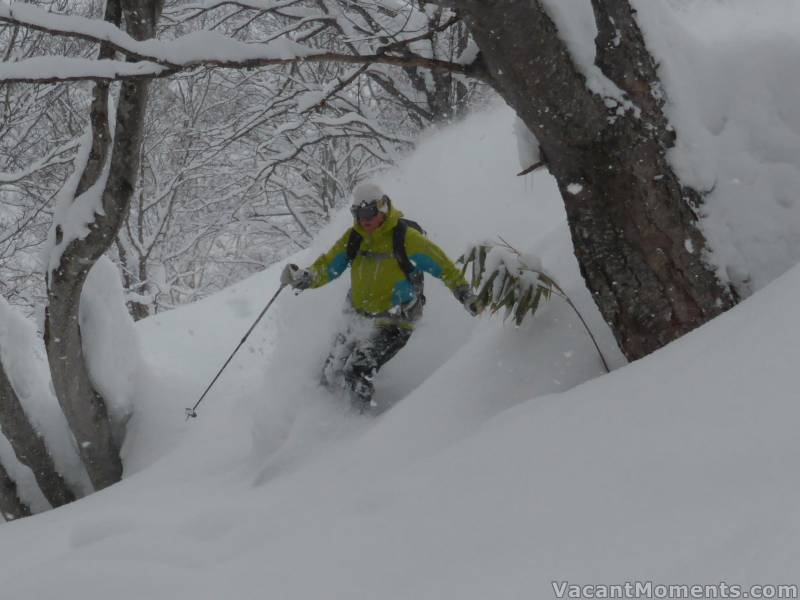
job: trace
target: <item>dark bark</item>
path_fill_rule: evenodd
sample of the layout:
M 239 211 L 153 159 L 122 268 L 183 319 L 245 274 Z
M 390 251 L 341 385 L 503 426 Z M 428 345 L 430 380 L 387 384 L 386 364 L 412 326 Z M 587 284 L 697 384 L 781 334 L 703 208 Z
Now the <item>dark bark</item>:
M 455 4 L 466 21 L 499 92 L 539 140 L 550 171 L 556 179 L 563 196 L 578 262 L 587 284 L 628 359 L 637 359 L 659 348 L 731 307 L 735 300 L 729 289 L 721 283 L 703 259 L 706 242 L 697 227 L 694 209 L 702 201 L 698 193 L 683 186 L 665 157 L 675 137 L 663 112 L 658 91 L 658 76 L 627 0 L 593 0 L 599 28 L 597 64 L 624 91 L 641 112 L 606 106 L 606 99 L 592 93 L 539 0 L 456 0 Z
M 0 462 L 0 510 L 4 519 L 10 521 L 31 515 L 29 508 L 18 497 L 16 484 L 10 476 L 2 464 Z
M 138 167 L 149 82 L 145 80 L 122 81 L 119 98 L 114 139 L 110 140 L 108 134 L 108 89 L 101 84 L 96 87 L 92 111 L 93 148 L 89 163 L 81 180 L 79 192 L 95 184 L 110 151 L 109 175 L 102 194 L 103 213 L 96 216 L 86 237 L 69 243 L 62 253 L 58 267 L 49 274 L 48 297 L 45 326 L 45 342 L 56 394 L 77 442 L 80 454 L 95 489 L 101 489 L 119 481 L 122 475 L 122 466 L 119 454 L 119 440 L 114 439 L 106 404 L 91 382 L 83 349 L 78 315 L 81 291 L 90 269 L 112 244 L 129 209 Z M 160 13 L 160 4 L 145 0 L 121 0 L 119 5 L 129 34 L 138 41 L 152 37 L 155 31 L 154 14 Z M 110 20 L 120 15 L 114 14 L 115 0 L 108 1 L 106 18 Z M 60 233 L 57 227 L 56 233 L 57 241 Z
M 57 507 L 75 500 L 75 495 L 56 469 L 42 437 L 32 426 L 1 363 L 0 365 L 0 428 L 12 447 L 19 461 L 31 469 L 42 492 L 53 507 Z

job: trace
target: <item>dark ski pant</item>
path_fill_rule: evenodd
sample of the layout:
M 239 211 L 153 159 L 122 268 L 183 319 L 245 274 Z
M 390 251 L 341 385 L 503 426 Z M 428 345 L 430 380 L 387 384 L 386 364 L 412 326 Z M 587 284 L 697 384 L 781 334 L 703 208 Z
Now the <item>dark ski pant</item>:
M 371 318 L 355 316 L 345 330 L 337 334 L 330 353 L 323 368 L 322 382 L 330 391 L 343 386 L 349 391 L 351 401 L 357 409 L 362 410 L 370 406 L 374 390 L 373 380 L 380 369 L 406 345 L 414 329 L 393 324 L 380 323 Z

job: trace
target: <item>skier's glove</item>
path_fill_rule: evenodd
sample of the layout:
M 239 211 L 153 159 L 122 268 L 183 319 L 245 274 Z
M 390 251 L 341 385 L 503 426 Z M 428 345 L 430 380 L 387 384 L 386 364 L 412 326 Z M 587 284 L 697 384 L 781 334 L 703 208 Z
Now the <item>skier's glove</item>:
M 312 283 L 312 275 L 308 270 L 300 269 L 296 264 L 287 264 L 284 268 L 281 274 L 280 281 L 282 285 L 289 285 L 295 289 L 302 290 L 309 288 Z
M 485 308 L 484 304 L 468 285 L 459 287 L 455 291 L 455 296 L 472 316 L 478 316 Z

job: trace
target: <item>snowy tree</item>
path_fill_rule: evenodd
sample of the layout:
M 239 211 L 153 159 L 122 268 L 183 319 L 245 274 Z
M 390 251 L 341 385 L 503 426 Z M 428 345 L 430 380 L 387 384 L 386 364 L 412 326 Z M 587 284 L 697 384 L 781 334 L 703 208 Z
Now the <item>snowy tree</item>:
M 30 514 L 29 510 L 20 500 L 17 494 L 17 486 L 4 467 L 0 463 L 0 510 L 3 514 L 4 520 L 12 520 L 27 516 Z
M 47 502 L 54 508 L 73 501 L 81 493 L 74 491 L 80 488 L 67 482 L 56 467 L 53 450 L 53 440 L 46 440 L 42 429 L 36 426 L 29 412 L 33 407 L 33 417 L 43 417 L 42 407 L 56 407 L 57 401 L 52 396 L 42 342 L 31 322 L 0 297 L 0 432 L 7 441 L 16 461 L 28 468 Z M 0 482 L 6 496 L 0 507 L 6 515 L 14 517 L 22 516 L 18 510 L 11 510 L 15 504 L 14 486 Z M 13 460 L 10 454 L 0 455 L 0 463 Z M 0 478 L 11 479 L 4 467 L 0 472 Z M 26 505 L 22 513 L 27 514 L 28 509 Z M 69 461 L 60 461 L 61 465 L 66 465 Z
M 2 361 L 0 359 L 0 429 L 11 445 L 17 458 L 21 463 L 30 468 L 42 492 L 53 507 L 57 507 L 75 500 L 75 495 L 56 468 L 42 436 L 31 424 L 6 372 Z M 8 506 L 14 506 L 15 487 L 3 483 L 3 478 L 11 480 L 0 464 L 0 488 L 6 489 Z M 19 511 L 7 509 L 0 502 L 0 509 L 5 513 L 20 516 Z M 4 310 L 10 310 L 7 306 Z
M 149 83 L 145 80 L 123 81 L 113 107 L 110 85 L 102 81 L 95 84 L 91 109 L 91 130 L 81 152 L 82 164 L 62 190 L 51 230 L 48 270 L 48 301 L 46 310 L 44 335 L 55 392 L 78 444 L 81 456 L 95 489 L 101 489 L 118 481 L 123 475 L 118 443 L 114 438 L 106 404 L 89 376 L 78 316 L 83 285 L 93 265 L 111 246 L 128 210 L 137 175 Z M 142 0 L 111 0 L 107 3 L 105 20 L 119 26 L 124 19 L 127 32 L 135 39 L 142 40 L 152 37 L 161 7 L 159 3 Z M 110 58 L 114 52 L 106 43 L 100 47 L 99 59 Z
M 38 258 L 52 218 L 52 201 L 67 175 L 77 148 L 77 138 L 86 123 L 82 89 L 86 84 L 46 85 L 9 85 L 2 86 L 2 98 L 0 102 L 0 291 L 12 304 L 20 306 L 28 315 L 44 302 L 44 287 L 38 266 Z M 21 27 L 0 27 L 0 64 L 8 64 L 48 52 L 84 55 L 89 45 L 71 38 L 54 38 L 44 33 Z
M 655 66 L 628 0 L 591 0 L 597 32 L 593 54 L 585 51 L 587 40 L 574 40 L 569 37 L 569 9 L 554 0 L 536 0 L 524 3 L 511 0 L 456 0 L 451 4 L 462 14 L 479 48 L 493 85 L 537 137 L 546 166 L 556 179 L 565 202 L 576 254 L 587 284 L 628 359 L 640 358 L 728 309 L 735 301 L 735 294 L 719 281 L 714 271 L 704 262 L 705 239 L 697 227 L 697 209 L 702 202 L 702 194 L 681 184 L 666 156 L 676 136 L 663 111 L 664 97 Z

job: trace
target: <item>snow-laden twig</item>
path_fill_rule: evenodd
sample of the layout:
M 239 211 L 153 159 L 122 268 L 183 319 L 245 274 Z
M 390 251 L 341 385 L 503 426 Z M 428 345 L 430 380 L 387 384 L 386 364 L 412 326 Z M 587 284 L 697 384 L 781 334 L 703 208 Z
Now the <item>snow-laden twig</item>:
M 500 237 L 501 244 L 484 243 L 473 246 L 457 261 L 463 264 L 462 273 L 466 275 L 467 270 L 471 267 L 471 273 L 468 279 L 477 292 L 478 298 L 493 314 L 505 308 L 505 319 L 512 315 L 518 327 L 527 316 L 533 316 L 541 305 L 541 300 L 548 300 L 553 294 L 562 298 L 577 316 L 592 341 L 606 371 L 611 372 L 608 364 L 595 338 L 586 321 L 568 295 L 557 283 L 553 277 L 545 272 L 540 263 L 535 257 L 524 255 Z

